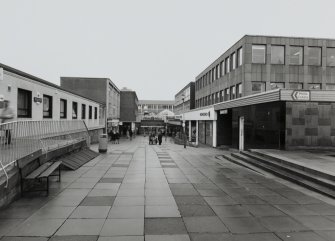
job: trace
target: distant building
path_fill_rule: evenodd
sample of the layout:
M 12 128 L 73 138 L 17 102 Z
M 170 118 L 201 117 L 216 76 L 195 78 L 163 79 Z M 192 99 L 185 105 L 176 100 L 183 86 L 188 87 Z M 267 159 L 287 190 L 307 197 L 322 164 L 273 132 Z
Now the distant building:
M 160 113 L 165 110 L 170 110 L 168 111 L 174 112 L 174 101 L 172 100 L 139 100 L 138 105 L 138 110 L 139 114 L 138 117 L 139 119 L 137 120 L 141 121 L 145 115 L 154 116 L 158 115 Z
M 73 92 L 90 98 L 100 102 L 104 104 L 104 109 L 102 113 L 101 117 L 104 121 L 105 127 L 118 129 L 120 117 L 120 91 L 114 83 L 108 78 L 97 78 L 75 77 L 61 77 L 61 87 L 68 90 L 73 91 Z
M 193 82 L 191 82 L 187 85 L 175 95 L 174 112 L 177 115 L 181 114 L 184 112 L 191 110 L 195 108 L 195 83 Z
M 126 131 L 130 129 L 134 131 L 136 130 L 136 123 L 138 116 L 138 98 L 136 92 L 125 88 L 123 88 L 120 92 L 120 107 L 121 111 L 120 112 L 120 122 L 121 120 L 120 126 L 122 133 L 120 133 L 126 135 Z

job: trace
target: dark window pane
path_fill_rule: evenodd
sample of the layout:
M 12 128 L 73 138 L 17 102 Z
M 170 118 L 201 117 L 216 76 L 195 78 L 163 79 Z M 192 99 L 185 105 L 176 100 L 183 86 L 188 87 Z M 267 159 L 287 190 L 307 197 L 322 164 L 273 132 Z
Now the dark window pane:
M 72 119 L 77 119 L 78 117 L 77 112 L 78 114 L 77 110 L 78 110 L 77 106 L 78 108 L 77 102 L 73 102 L 72 105 Z
M 60 118 L 61 118 L 65 119 L 67 116 L 67 101 L 63 99 L 60 99 Z
M 303 84 L 301 83 L 289 83 L 289 89 L 303 89 Z
M 285 88 L 285 84 L 281 82 L 272 82 L 274 83 L 270 83 L 271 89 L 271 90 L 276 89 L 281 89 Z
M 43 95 L 43 118 L 52 118 L 52 97 L 47 95 Z
M 265 83 L 263 82 L 252 82 L 252 91 L 255 92 L 264 92 L 265 90 Z
M 285 62 L 285 47 L 283 46 L 271 46 L 271 64 L 284 64 Z

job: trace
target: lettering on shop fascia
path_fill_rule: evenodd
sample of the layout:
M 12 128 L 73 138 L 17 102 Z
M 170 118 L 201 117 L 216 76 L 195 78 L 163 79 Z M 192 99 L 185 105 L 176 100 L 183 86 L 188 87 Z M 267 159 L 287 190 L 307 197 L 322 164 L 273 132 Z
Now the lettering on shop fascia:
M 292 96 L 293 100 L 298 101 L 309 101 L 310 99 L 310 91 L 294 91 L 292 94 Z
M 206 112 L 204 112 L 200 113 L 200 116 L 206 116 L 210 117 L 210 111 Z

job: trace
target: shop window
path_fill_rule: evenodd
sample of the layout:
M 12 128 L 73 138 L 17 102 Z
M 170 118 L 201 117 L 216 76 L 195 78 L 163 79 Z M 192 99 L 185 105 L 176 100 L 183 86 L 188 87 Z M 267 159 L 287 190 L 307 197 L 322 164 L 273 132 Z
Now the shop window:
M 237 52 L 237 66 L 241 66 L 243 63 L 243 48 L 242 47 L 238 49 Z
M 89 106 L 89 119 L 92 119 L 92 106 Z
M 252 82 L 252 91 L 257 93 L 260 92 L 264 92 L 265 90 L 265 82 Z
M 307 50 L 307 61 L 308 65 L 319 66 L 321 65 L 321 48 L 319 47 L 308 47 Z
M 77 119 L 78 117 L 78 106 L 77 102 L 72 102 L 72 119 Z
M 284 89 L 285 87 L 285 83 L 281 82 L 273 82 L 269 84 L 271 85 L 270 86 L 271 90 L 278 89 Z
M 326 90 L 335 90 L 335 84 L 326 84 Z
M 243 97 L 242 96 L 242 83 L 241 83 L 237 85 L 237 98 Z
M 84 120 L 86 119 L 86 105 L 85 104 L 81 104 L 81 119 Z
M 311 90 L 320 90 L 321 88 L 321 84 L 317 83 L 310 83 L 312 84 L 308 84 L 308 88 Z
M 52 96 L 47 95 L 43 95 L 43 118 L 52 118 Z
M 289 55 L 289 64 L 292 65 L 302 65 L 303 63 L 303 47 L 299 46 L 290 46 Z
M 252 45 L 252 63 L 259 64 L 265 64 L 266 62 L 266 57 L 265 59 L 266 53 L 266 46 L 264 45 Z
M 335 48 L 327 48 L 327 66 L 335 66 Z
M 303 83 L 295 83 L 291 82 L 290 84 L 289 82 L 289 89 L 299 89 L 297 90 L 303 89 Z
M 97 107 L 94 107 L 94 119 L 97 119 L 98 114 L 98 110 Z
M 17 109 L 18 113 L 17 114 L 19 118 L 31 118 L 32 110 L 32 92 L 27 90 L 21 89 L 19 87 L 18 92 L 18 100 Z
M 271 64 L 277 64 L 281 65 L 285 63 L 285 48 L 284 46 L 280 46 L 272 45 L 271 48 Z
M 236 53 L 234 52 L 231 56 L 231 70 L 235 70 L 236 68 Z
M 235 86 L 231 86 L 230 89 L 230 99 L 235 99 L 236 95 L 236 87 Z
M 229 73 L 230 71 L 230 59 L 228 56 L 225 60 L 225 74 Z
M 66 119 L 67 117 L 67 101 L 64 99 L 60 99 L 60 118 L 62 119 Z

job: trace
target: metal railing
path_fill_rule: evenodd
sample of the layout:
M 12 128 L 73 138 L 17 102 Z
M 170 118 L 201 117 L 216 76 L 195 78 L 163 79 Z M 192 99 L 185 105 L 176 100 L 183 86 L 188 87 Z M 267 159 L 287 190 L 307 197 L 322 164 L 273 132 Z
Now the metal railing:
M 28 155 L 40 150 L 45 153 L 63 146 L 69 145 L 79 141 L 86 140 L 87 144 L 89 141 L 89 136 L 87 127 L 84 121 L 80 120 L 63 120 L 55 121 L 17 121 L 0 124 L 0 176 L 3 171 L 7 177 L 6 169 L 13 166 L 17 160 Z

